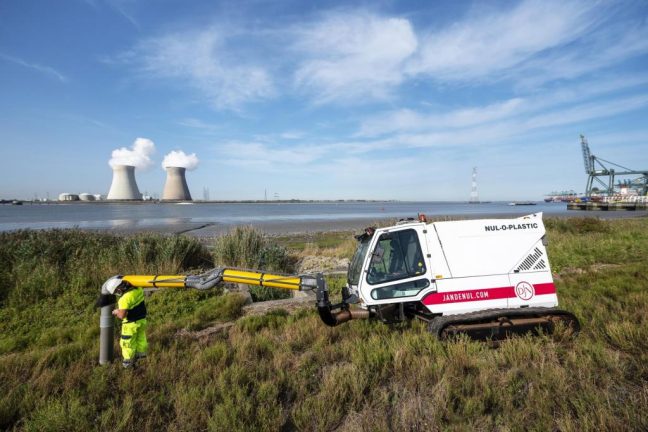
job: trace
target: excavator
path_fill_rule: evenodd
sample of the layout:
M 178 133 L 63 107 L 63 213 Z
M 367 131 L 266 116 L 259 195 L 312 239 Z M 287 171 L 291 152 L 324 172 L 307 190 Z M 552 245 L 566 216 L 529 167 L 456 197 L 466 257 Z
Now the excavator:
M 380 228 L 367 228 L 357 237 L 357 248 L 348 268 L 347 283 L 342 292 L 341 301 L 332 304 L 324 274 L 283 275 L 254 270 L 219 267 L 199 275 L 131 275 L 115 276 L 136 287 L 151 288 L 182 288 L 209 289 L 225 283 L 237 283 L 300 291 L 314 291 L 316 308 L 324 325 L 335 326 L 356 319 L 377 319 L 388 324 L 417 318 L 426 322 L 430 331 L 441 340 L 462 334 L 478 339 L 503 339 L 514 333 L 539 332 L 551 333 L 559 324 L 575 335 L 580 329 L 579 321 L 572 313 L 557 308 L 558 300 L 546 250 L 547 240 L 541 213 L 510 219 L 492 219 L 428 222 L 425 216 L 403 220 L 392 226 Z M 101 330 L 112 326 L 111 312 L 115 302 L 115 297 L 103 289 L 97 306 L 102 306 Z

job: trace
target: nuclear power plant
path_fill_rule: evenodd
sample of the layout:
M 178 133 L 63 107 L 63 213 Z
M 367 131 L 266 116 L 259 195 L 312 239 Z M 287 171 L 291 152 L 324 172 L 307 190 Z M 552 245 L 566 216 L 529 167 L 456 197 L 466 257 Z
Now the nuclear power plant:
M 162 197 L 162 201 L 191 201 L 192 199 L 186 180 L 185 174 L 187 169 L 183 167 L 178 167 L 168 166 L 166 168 L 167 176 Z
M 131 165 L 113 165 L 113 177 L 111 186 L 106 200 L 142 200 L 142 195 L 139 191 L 135 178 L 135 167 Z

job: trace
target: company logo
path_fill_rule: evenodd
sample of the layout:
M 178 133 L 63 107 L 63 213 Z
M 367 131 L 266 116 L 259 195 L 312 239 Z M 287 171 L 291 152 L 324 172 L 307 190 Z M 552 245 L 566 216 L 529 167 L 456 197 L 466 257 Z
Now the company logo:
M 538 223 L 517 223 L 519 224 L 488 225 L 484 227 L 485 231 L 512 231 L 519 230 L 538 229 L 539 227 Z
M 515 288 L 515 292 L 518 298 L 526 301 L 531 299 L 534 296 L 535 292 L 533 285 L 524 281 L 517 284 Z

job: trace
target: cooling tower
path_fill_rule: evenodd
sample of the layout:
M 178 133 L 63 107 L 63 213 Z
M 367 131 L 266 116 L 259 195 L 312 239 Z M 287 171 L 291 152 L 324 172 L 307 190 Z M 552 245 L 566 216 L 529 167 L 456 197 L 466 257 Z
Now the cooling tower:
M 186 182 L 185 173 L 186 169 L 182 167 L 166 167 L 167 175 L 166 181 L 163 193 L 162 200 L 174 200 L 191 201 L 192 199 Z
M 142 196 L 138 188 L 134 175 L 135 167 L 130 165 L 113 165 L 113 178 L 110 190 L 107 196 L 107 200 L 141 200 Z

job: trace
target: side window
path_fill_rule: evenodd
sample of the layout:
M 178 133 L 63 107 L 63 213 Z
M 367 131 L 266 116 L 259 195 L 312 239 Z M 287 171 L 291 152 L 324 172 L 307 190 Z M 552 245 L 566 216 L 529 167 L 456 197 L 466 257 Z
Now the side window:
M 390 233 L 385 233 L 381 235 L 371 257 L 367 279 L 368 284 L 378 284 L 413 277 L 424 274 L 426 270 L 417 234 L 415 230 L 406 230 Z
M 425 278 L 399 283 L 380 288 L 375 289 L 371 291 L 371 297 L 376 300 L 392 298 L 413 296 L 418 294 L 423 289 L 429 286 L 430 282 Z

